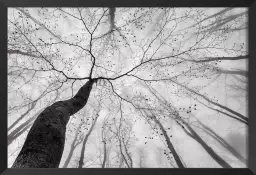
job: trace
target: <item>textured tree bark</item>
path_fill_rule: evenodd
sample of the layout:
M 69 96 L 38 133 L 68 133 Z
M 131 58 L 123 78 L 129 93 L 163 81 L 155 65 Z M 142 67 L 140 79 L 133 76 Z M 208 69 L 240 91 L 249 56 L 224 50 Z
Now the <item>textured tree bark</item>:
M 46 108 L 37 118 L 33 124 L 28 134 L 24 144 L 12 167 L 13 168 L 58 168 L 62 155 L 64 148 L 65 140 L 66 124 L 68 123 L 70 116 L 74 114 L 84 107 L 87 102 L 94 81 L 90 79 L 85 85 L 81 87 L 76 95 L 72 98 L 68 100 L 64 101 L 59 101 Z

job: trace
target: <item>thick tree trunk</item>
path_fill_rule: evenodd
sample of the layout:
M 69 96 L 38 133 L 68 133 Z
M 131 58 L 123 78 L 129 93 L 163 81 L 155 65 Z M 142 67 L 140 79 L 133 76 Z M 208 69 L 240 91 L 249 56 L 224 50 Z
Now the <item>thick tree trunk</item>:
M 66 124 L 68 123 L 70 116 L 74 114 L 84 107 L 87 102 L 94 81 L 88 81 L 85 85 L 81 87 L 76 95 L 72 98 L 68 100 L 64 101 L 60 101 L 55 103 L 48 107 L 38 116 L 30 130 L 28 134 L 24 144 L 21 150 L 12 167 L 13 168 L 58 168 L 62 155 L 64 148 L 65 140 Z

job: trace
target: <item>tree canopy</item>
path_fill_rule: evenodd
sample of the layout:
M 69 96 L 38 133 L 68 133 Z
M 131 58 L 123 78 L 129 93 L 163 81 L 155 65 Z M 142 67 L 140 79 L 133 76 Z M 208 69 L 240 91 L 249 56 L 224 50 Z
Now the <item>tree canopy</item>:
M 247 108 L 247 81 L 248 76 L 247 63 L 249 58 L 247 48 L 247 33 L 248 17 L 246 8 L 88 8 L 82 8 L 8 8 L 8 167 L 11 167 L 21 148 L 34 121 L 45 108 L 58 101 L 62 101 L 72 98 L 86 82 L 92 79 L 97 80 L 93 85 L 87 103 L 83 109 L 73 114 L 67 124 L 66 140 L 64 150 L 59 168 L 71 167 L 76 168 L 96 167 L 100 168 L 173 167 L 185 168 L 202 167 L 247 167 L 246 142 L 248 121 Z

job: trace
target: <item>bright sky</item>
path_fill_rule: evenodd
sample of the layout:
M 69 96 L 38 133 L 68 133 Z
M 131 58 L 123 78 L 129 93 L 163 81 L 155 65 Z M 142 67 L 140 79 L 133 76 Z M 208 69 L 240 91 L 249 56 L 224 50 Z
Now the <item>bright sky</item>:
M 237 89 L 230 89 L 229 85 L 240 84 L 231 74 L 212 75 L 209 80 L 204 77 L 209 74 L 198 66 L 201 65 L 186 61 L 176 64 L 183 59 L 199 58 L 221 56 L 234 56 L 245 55 L 247 47 L 247 30 L 237 30 L 226 38 L 225 32 L 219 39 L 216 35 L 211 35 L 200 41 L 203 37 L 203 33 L 196 35 L 196 28 L 187 28 L 202 20 L 226 8 L 179 8 L 168 10 L 169 21 L 165 22 L 165 11 L 157 8 L 149 10 L 143 8 L 139 10 L 116 8 L 115 25 L 120 28 L 135 15 L 148 11 L 149 13 L 137 21 L 137 25 L 143 24 L 145 26 L 136 28 L 134 24 L 130 24 L 122 28 L 121 32 L 115 32 L 104 39 L 96 39 L 93 44 L 92 52 L 96 58 L 96 64 L 104 68 L 96 67 L 93 73 L 93 77 L 118 77 L 113 71 L 121 75 L 140 63 L 141 58 L 150 42 L 154 40 L 147 52 L 146 57 L 155 59 L 183 52 L 199 41 L 198 47 L 204 47 L 213 42 L 220 48 L 233 48 L 228 50 L 212 48 L 198 50 L 189 54 L 183 54 L 176 58 L 169 59 L 164 63 L 176 65 L 167 67 L 156 64 L 146 64 L 142 68 L 134 70 L 132 74 L 144 79 L 173 77 L 179 75 L 177 79 L 180 83 L 187 83 L 189 88 L 200 88 L 200 93 L 238 112 L 243 115 L 247 116 L 247 104 L 246 93 Z M 74 44 L 87 49 L 90 40 L 90 36 L 81 20 L 77 20 L 80 14 L 76 8 L 61 8 L 62 11 L 51 8 L 40 9 L 40 14 L 38 8 L 29 8 L 30 19 L 27 24 L 18 17 L 18 9 L 8 8 L 8 15 L 8 49 L 17 49 L 29 52 L 28 48 L 35 50 L 25 38 L 12 33 L 14 31 L 18 31 L 10 21 L 21 23 L 25 29 L 32 23 L 31 30 L 38 27 L 36 31 L 26 34 L 31 43 L 55 43 L 45 49 L 38 44 L 37 47 L 41 54 L 47 57 L 58 70 L 63 70 L 69 77 L 88 77 L 92 63 L 89 54 Z M 190 96 L 184 94 L 184 89 L 172 83 L 154 82 L 150 85 L 178 110 L 181 116 L 196 118 L 216 132 L 235 148 L 241 154 L 246 157 L 246 139 L 247 129 L 246 125 L 242 124 L 199 103 Z M 94 86 L 86 107 L 70 118 L 67 128 L 65 147 L 60 165 L 62 167 L 69 153 L 71 144 L 74 138 L 75 132 L 83 117 L 90 118 L 94 110 L 98 105 L 97 101 L 100 93 L 112 96 L 104 99 L 99 112 L 99 117 L 86 145 L 85 155 L 86 159 L 84 167 L 99 167 L 102 160 L 103 145 L 101 136 L 102 126 L 105 119 L 111 121 L 116 113 L 116 121 L 121 117 L 115 105 L 119 106 L 118 98 L 102 85 Z M 146 167 L 172 167 L 169 162 L 163 154 L 163 150 L 167 149 L 164 139 L 153 133 L 149 125 L 139 115 L 134 113 L 131 105 L 123 101 L 122 106 L 126 121 L 132 122 L 132 130 L 137 139 L 133 141 L 129 149 L 132 155 L 135 167 L 139 167 L 139 150 L 143 150 L 146 157 L 144 163 Z M 8 75 L 8 103 L 10 114 L 8 114 L 8 127 L 27 110 L 26 106 L 14 111 L 10 110 L 14 106 L 24 104 L 30 100 L 25 97 L 36 100 L 49 84 L 58 80 L 64 81 L 65 77 L 49 71 L 41 71 L 36 73 L 36 77 L 24 85 L 30 78 L 34 72 L 22 72 L 23 79 Z M 174 121 L 169 119 L 163 125 L 172 129 L 168 132 L 173 135 L 171 141 L 186 167 L 220 167 L 198 143 L 187 135 Z M 117 94 L 128 100 L 133 100 L 136 92 L 149 96 L 144 84 L 139 83 L 135 77 L 127 76 L 111 81 Z M 193 128 L 209 146 L 233 167 L 244 167 L 245 165 L 239 161 L 216 141 L 194 126 Z M 21 67 L 39 69 L 41 65 L 45 70 L 50 68 L 42 58 L 36 58 L 36 62 L 27 56 L 15 54 L 9 54 L 8 59 L 9 72 L 16 69 L 11 66 L 18 64 Z M 102 16 L 103 9 L 97 9 L 87 8 L 82 11 L 81 15 L 85 20 L 91 32 L 96 23 Z M 27 134 L 28 130 L 8 146 L 8 167 L 10 167 L 18 154 Z M 248 9 L 242 8 L 234 8 L 226 13 L 222 18 L 226 20 L 231 20 L 230 26 L 239 26 L 248 21 L 244 15 L 233 19 L 236 14 L 241 14 Z M 225 61 L 208 64 L 227 70 L 247 70 L 247 63 L 244 59 L 235 61 Z M 11 131 L 31 117 L 47 105 L 54 97 L 53 93 L 49 93 L 39 101 L 34 109 L 19 122 Z M 106 13 L 93 36 L 98 37 L 109 31 L 108 12 L 105 7 Z M 63 85 L 58 101 L 70 98 L 72 94 L 71 86 L 72 80 Z M 68 167 L 76 167 L 81 150 L 82 143 L 76 147 Z M 113 166 L 117 165 L 115 159 L 117 148 L 113 143 L 112 147 L 108 144 L 110 162 Z M 198 71 L 197 75 L 202 75 L 203 77 L 196 77 L 181 75 L 182 71 L 187 71 L 189 66 Z M 73 93 L 74 95 L 87 80 L 79 80 L 73 83 Z M 206 26 L 222 17 L 216 16 L 206 20 L 200 24 Z M 110 48 L 113 37 L 119 45 L 117 50 Z M 188 114 L 184 112 L 195 103 L 197 109 Z M 165 25 L 161 35 L 157 35 L 159 27 Z M 181 18 L 190 11 L 191 18 Z M 44 24 L 53 34 L 37 24 Z M 242 75 L 237 78 L 247 81 Z M 245 47 L 238 51 L 243 42 Z M 38 56 L 42 56 L 37 52 L 31 52 Z M 152 141 L 146 138 L 155 136 Z M 208 105 L 204 100 L 197 98 L 202 102 Z M 150 100 L 156 106 L 161 105 Z M 128 38 L 121 38 L 120 33 Z M 175 161 L 171 163 L 176 167 Z M 90 20 L 93 16 L 97 19 Z M 105 107 L 112 105 L 113 108 Z M 106 72 L 103 68 L 110 70 Z M 97 158 L 100 154 L 102 158 Z M 129 46 L 125 47 L 127 42 Z

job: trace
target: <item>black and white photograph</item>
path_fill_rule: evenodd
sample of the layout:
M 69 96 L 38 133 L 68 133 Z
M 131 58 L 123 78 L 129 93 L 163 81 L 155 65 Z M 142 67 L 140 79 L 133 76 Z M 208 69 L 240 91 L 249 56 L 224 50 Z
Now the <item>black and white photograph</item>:
M 7 77 L 8 163 L 8 168 L 248 168 L 248 54 L 248 8 L 242 7 L 112 7 L 7 7 Z

